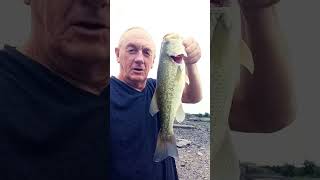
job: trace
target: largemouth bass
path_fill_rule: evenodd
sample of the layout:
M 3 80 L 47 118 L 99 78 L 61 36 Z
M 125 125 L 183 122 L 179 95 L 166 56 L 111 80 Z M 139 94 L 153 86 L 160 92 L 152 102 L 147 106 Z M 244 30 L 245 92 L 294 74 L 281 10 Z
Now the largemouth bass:
M 213 59 L 213 63 L 211 63 L 211 74 L 213 85 L 211 105 L 211 116 L 212 114 L 210 149 L 211 154 L 210 163 L 211 168 L 210 176 L 212 180 L 239 180 L 240 176 L 239 162 L 234 151 L 234 148 L 231 139 L 229 124 L 229 115 L 231 107 L 233 95 L 237 84 L 240 80 L 240 64 L 242 64 L 253 74 L 254 66 L 250 50 L 242 40 L 241 35 L 241 25 L 240 10 L 237 0 L 233 1 L 229 0 L 217 5 L 211 2 L 210 18 L 211 20 L 211 59 Z
M 160 56 L 157 75 L 157 82 L 156 89 L 151 102 L 150 108 L 150 112 L 152 116 L 159 112 L 161 124 L 161 127 L 158 136 L 156 148 L 154 156 L 154 161 L 159 162 L 170 156 L 178 159 L 178 153 L 177 149 L 176 142 L 173 130 L 173 123 L 175 119 L 179 122 L 183 121 L 185 117 L 181 101 L 182 95 L 185 85 L 186 80 L 185 65 L 183 60 L 183 56 L 186 56 L 185 48 L 182 43 L 183 38 L 177 34 L 171 33 L 164 36 L 160 52 Z

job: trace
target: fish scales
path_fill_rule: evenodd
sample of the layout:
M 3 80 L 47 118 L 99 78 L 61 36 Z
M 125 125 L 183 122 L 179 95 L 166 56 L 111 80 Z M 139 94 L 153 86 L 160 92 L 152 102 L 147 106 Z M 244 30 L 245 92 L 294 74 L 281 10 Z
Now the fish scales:
M 162 60 L 163 65 L 159 65 L 159 71 L 164 73 L 158 73 L 157 81 L 159 89 L 158 99 L 160 112 L 161 121 L 161 125 L 163 133 L 169 136 L 173 134 L 173 124 L 176 113 L 179 106 L 181 102 L 181 98 L 183 89 L 184 83 L 184 75 L 182 71 L 177 68 L 175 64 L 170 61 L 169 57 L 165 57 L 169 60 Z
M 185 49 L 182 42 L 183 41 L 182 37 L 177 34 L 169 34 L 164 37 L 161 48 L 157 76 L 157 85 L 156 90 L 151 102 L 150 111 L 151 115 L 153 115 L 159 111 L 160 122 L 161 120 L 161 126 L 158 137 L 157 142 L 156 148 L 154 156 L 154 161 L 157 162 L 161 161 L 170 156 L 178 159 L 178 153 L 177 149 L 176 142 L 173 130 L 173 126 L 174 120 L 182 121 L 184 118 L 184 113 L 182 109 L 181 102 L 182 94 L 184 89 L 185 83 L 185 76 L 186 76 L 184 63 L 181 56 L 186 55 Z

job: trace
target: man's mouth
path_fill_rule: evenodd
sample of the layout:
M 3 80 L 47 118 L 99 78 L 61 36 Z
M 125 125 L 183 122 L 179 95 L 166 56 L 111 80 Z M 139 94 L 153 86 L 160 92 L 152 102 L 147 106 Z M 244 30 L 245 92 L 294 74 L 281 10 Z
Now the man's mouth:
M 170 56 L 174 61 L 175 62 L 179 64 L 181 64 L 183 59 L 183 55 L 180 55 L 176 56 Z
M 105 29 L 107 28 L 105 24 L 100 23 L 96 22 L 88 22 L 84 21 L 82 22 L 78 22 L 73 25 L 76 26 L 86 29 L 91 30 L 98 30 Z
M 95 36 L 101 34 L 101 32 L 105 32 L 108 28 L 106 22 L 99 20 L 85 19 L 82 19 L 75 21 L 71 24 L 74 29 L 79 33 L 88 36 Z
M 144 69 L 142 68 L 133 68 L 134 71 L 143 72 Z

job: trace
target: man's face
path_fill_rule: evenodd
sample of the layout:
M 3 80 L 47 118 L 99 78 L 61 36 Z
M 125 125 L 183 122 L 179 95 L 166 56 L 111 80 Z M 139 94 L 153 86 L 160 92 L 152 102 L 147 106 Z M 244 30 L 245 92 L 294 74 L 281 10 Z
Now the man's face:
M 30 0 L 30 4 L 32 10 L 34 34 L 39 42 L 38 46 L 43 46 L 48 56 L 59 57 L 66 57 L 78 61 L 85 61 L 106 60 L 109 56 L 109 0 Z
M 155 47 L 154 43 L 149 35 L 144 31 L 140 29 L 134 29 L 127 32 L 123 36 L 121 40 L 118 48 L 116 48 L 116 52 L 117 60 L 120 64 L 120 79 L 121 79 L 127 82 L 138 82 L 144 83 L 146 80 L 149 72 L 153 65 L 155 56 Z

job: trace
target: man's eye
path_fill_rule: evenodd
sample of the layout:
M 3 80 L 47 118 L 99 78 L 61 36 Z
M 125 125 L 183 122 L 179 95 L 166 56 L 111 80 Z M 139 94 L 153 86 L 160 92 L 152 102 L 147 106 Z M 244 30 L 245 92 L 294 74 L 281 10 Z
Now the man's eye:
M 148 57 L 151 56 L 151 52 L 147 50 L 145 50 L 144 53 L 144 55 Z
M 136 49 L 128 49 L 127 51 L 130 53 L 135 53 L 136 51 Z

